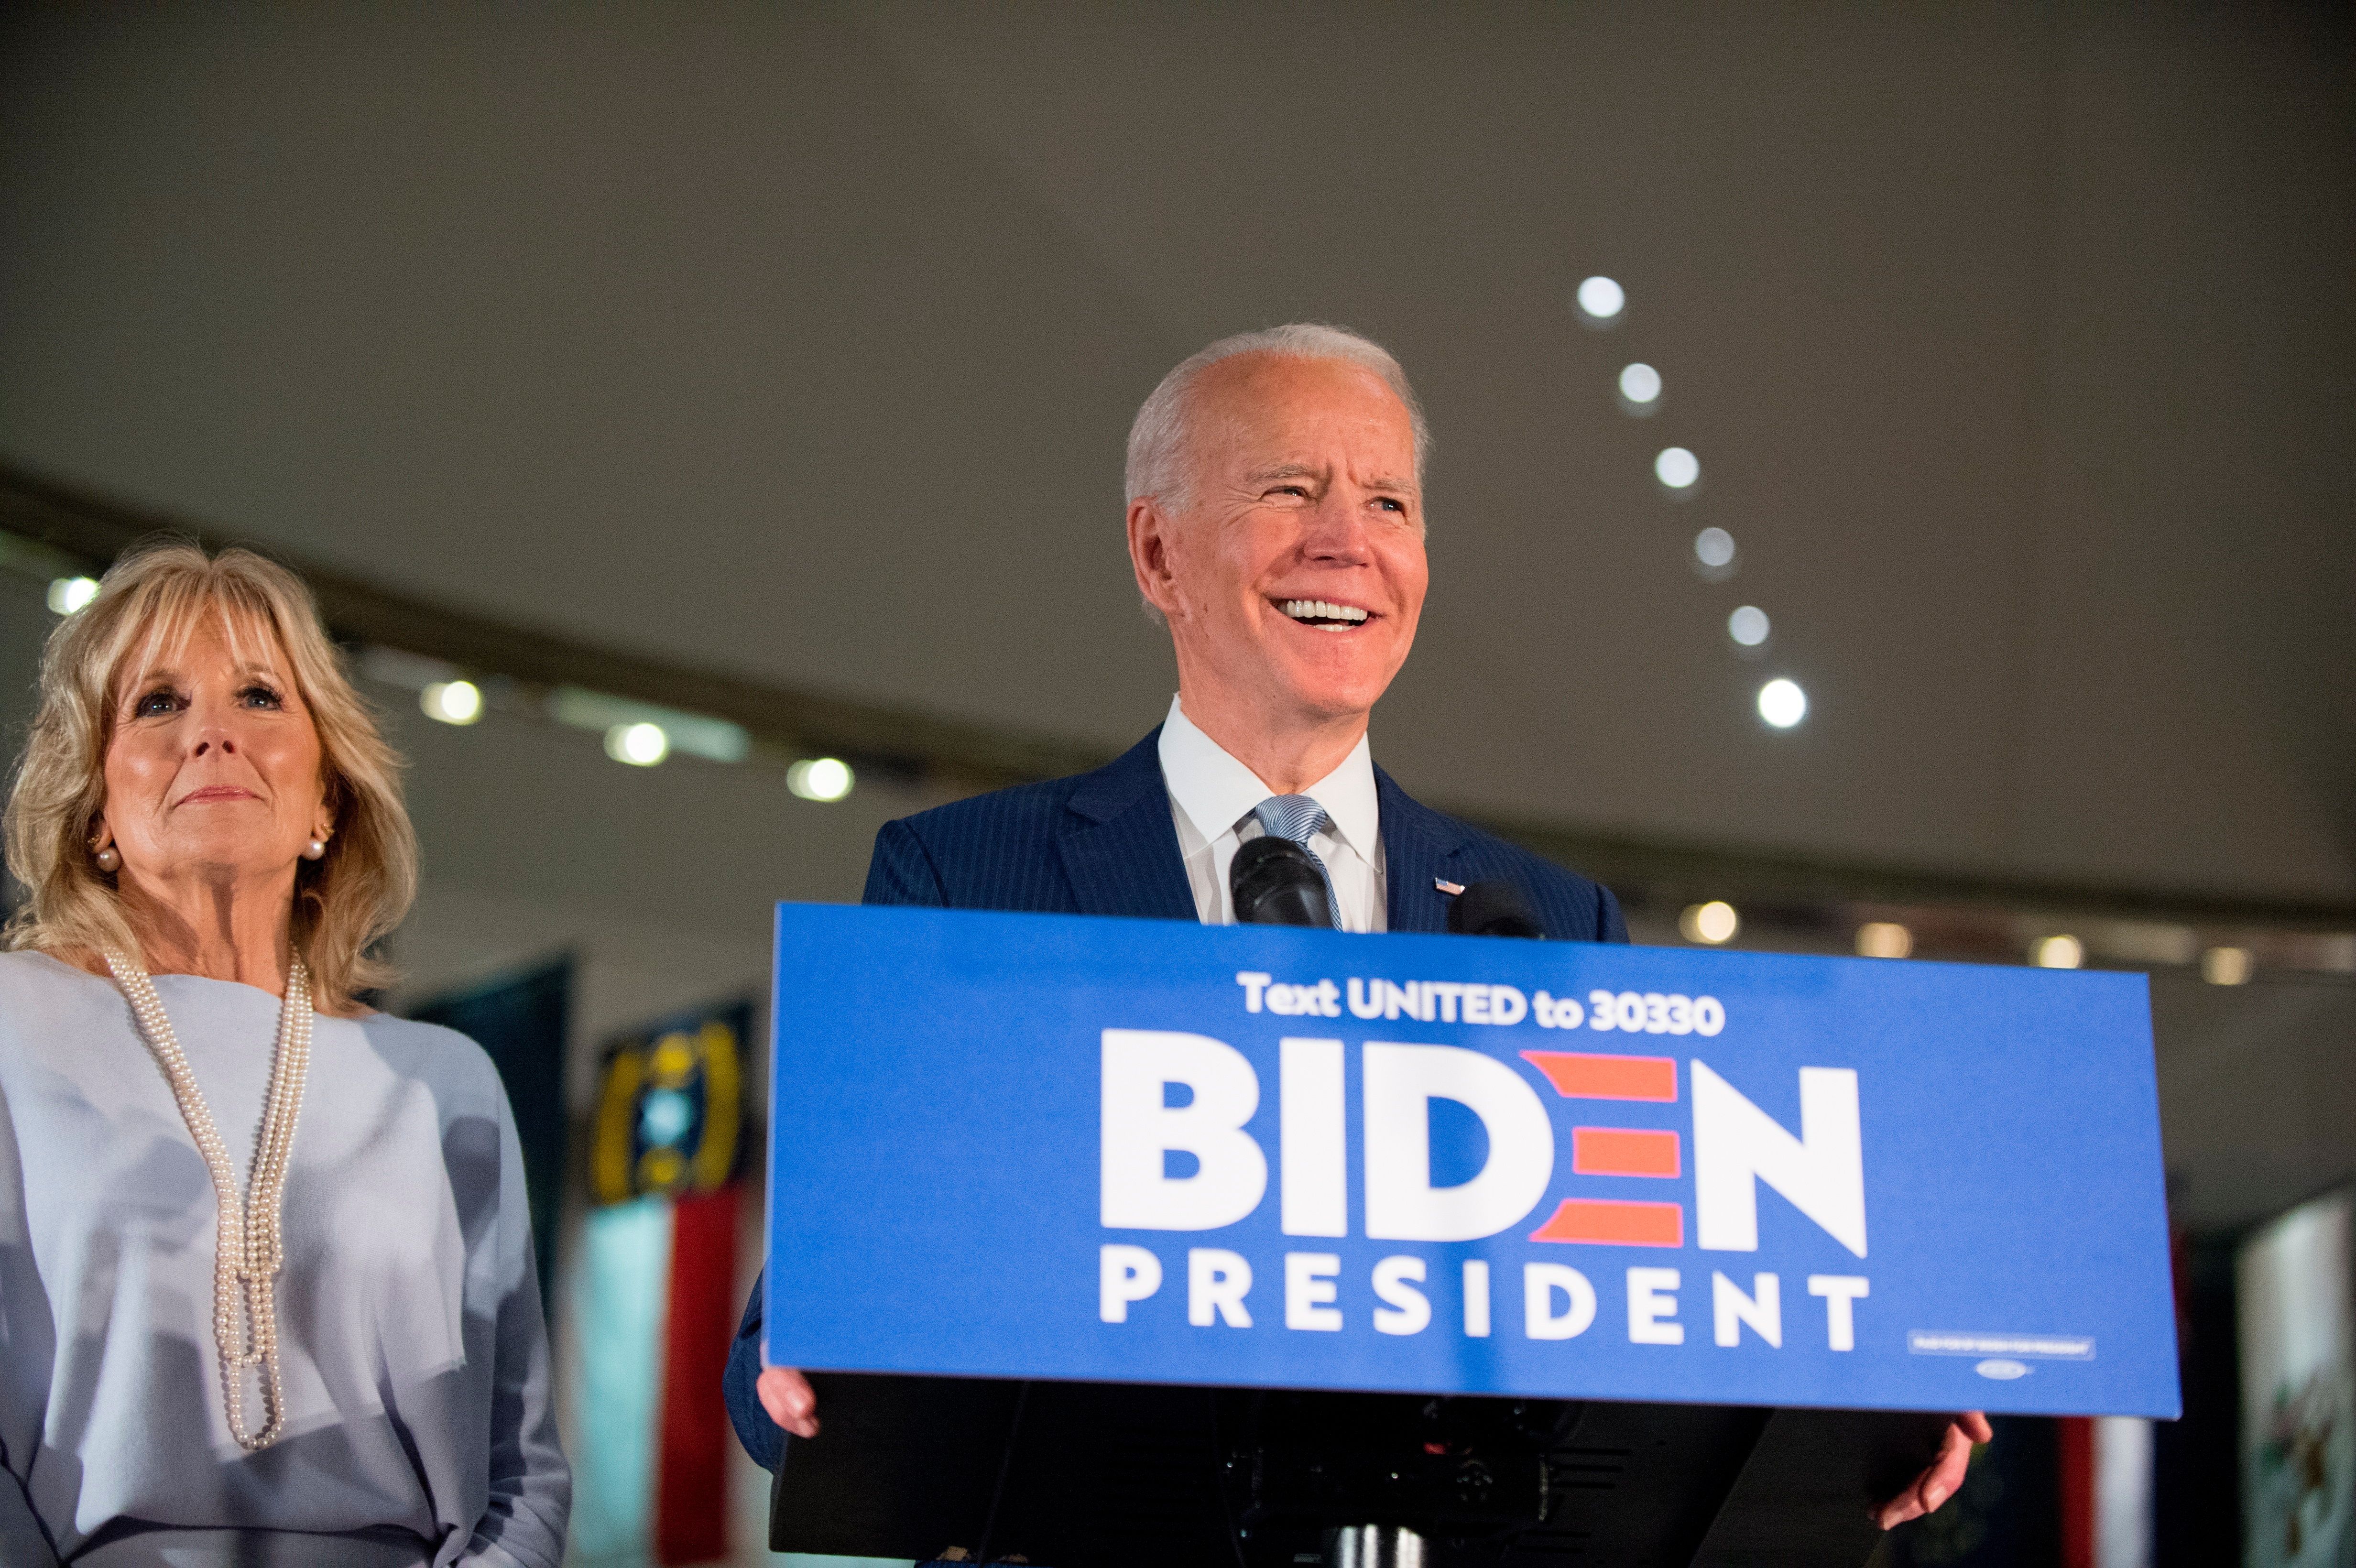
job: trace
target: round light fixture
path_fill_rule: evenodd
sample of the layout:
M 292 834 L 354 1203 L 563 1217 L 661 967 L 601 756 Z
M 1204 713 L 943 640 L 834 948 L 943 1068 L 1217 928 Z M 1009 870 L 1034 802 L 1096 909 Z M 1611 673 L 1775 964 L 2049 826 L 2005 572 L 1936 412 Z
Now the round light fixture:
M 58 615 L 69 615 L 85 606 L 96 597 L 100 585 L 96 580 L 84 576 L 54 579 L 48 585 L 47 595 L 48 607 Z
M 484 701 L 480 689 L 471 682 L 464 680 L 429 683 L 421 692 L 420 707 L 427 716 L 444 723 L 463 726 L 476 723 L 483 714 Z
M 1780 730 L 1787 730 L 1799 724 L 1806 715 L 1809 705 L 1804 692 L 1796 683 L 1787 678 L 1780 677 L 1765 682 L 1757 695 L 1757 707 L 1762 719 L 1770 725 Z
M 788 767 L 787 780 L 789 790 L 798 797 L 819 802 L 838 802 L 850 793 L 855 781 L 851 767 L 838 758 L 823 757 L 798 761 Z
M 1756 648 L 1766 641 L 1770 633 L 1769 616 L 1756 606 L 1743 605 L 1732 612 L 1728 620 L 1728 634 L 1735 643 L 1744 647 Z
M 1638 362 L 1626 365 L 1618 377 L 1618 390 L 1627 403 L 1648 412 L 1660 398 L 1663 389 L 1662 378 L 1655 368 L 1644 363 Z
M 1697 483 L 1700 474 L 1700 465 L 1697 456 L 1687 448 L 1673 446 L 1659 452 L 1655 463 L 1655 472 L 1661 484 L 1673 490 L 1687 490 Z
M 2248 949 L 2237 946 L 2221 945 L 2208 948 L 2201 955 L 2201 971 L 2204 979 L 2212 985 L 2237 986 L 2249 982 L 2253 966 L 2252 955 Z
M 1724 528 L 1713 526 L 1700 530 L 1694 539 L 1694 551 L 1697 561 L 1700 567 L 1715 571 L 1730 567 L 1735 560 L 1736 547 L 1730 534 Z
M 659 725 L 649 722 L 616 724 L 606 731 L 605 744 L 607 754 L 615 760 L 633 766 L 652 767 L 666 759 L 670 748 L 668 735 Z
M 1899 959 L 1910 956 L 1913 944 L 1911 931 L 1903 924 L 1891 922 L 1872 922 L 1860 926 L 1856 936 L 1856 952 L 1862 957 Z
M 1608 276 L 1590 276 L 1579 285 L 1576 295 L 1579 310 L 1590 321 L 1600 323 L 1611 321 L 1619 316 L 1625 307 L 1625 293 L 1621 285 Z
M 2084 957 L 2083 944 L 2075 936 L 2064 933 L 2047 936 L 2037 943 L 2031 952 L 2036 966 L 2059 969 L 2077 969 L 2083 965 Z
M 1687 907 L 1679 917 L 1680 932 L 1687 941 L 1701 944 L 1719 945 L 1731 940 L 1740 929 L 1740 918 L 1733 906 L 1725 901 L 1711 901 Z

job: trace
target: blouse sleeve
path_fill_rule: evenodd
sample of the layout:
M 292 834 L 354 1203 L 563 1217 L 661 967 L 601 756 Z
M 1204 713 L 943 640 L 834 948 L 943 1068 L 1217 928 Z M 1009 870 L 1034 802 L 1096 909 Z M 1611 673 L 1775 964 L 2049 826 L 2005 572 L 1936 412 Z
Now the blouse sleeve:
M 560 1447 L 551 1400 L 551 1360 L 533 1247 L 519 1144 L 504 1093 L 498 1098 L 500 1150 L 499 1204 L 495 1231 L 499 1289 L 494 1342 L 495 1372 L 491 1393 L 488 1500 L 469 1543 L 455 1562 L 496 1568 L 558 1568 L 562 1559 L 572 1490 L 570 1470 Z
M 5 1083 L 0 1083 L 0 1563 L 35 1568 L 53 1568 L 59 1560 L 27 1492 L 32 1456 L 37 1446 L 56 1338 L 49 1305 L 33 1253 L 21 1179 L 22 1162 Z

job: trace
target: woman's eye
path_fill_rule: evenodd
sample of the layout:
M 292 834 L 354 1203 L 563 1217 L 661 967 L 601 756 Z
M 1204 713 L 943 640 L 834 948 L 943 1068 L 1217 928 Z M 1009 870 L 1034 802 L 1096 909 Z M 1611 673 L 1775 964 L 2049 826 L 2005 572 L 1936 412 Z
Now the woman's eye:
M 277 692 L 267 687 L 257 685 L 245 688 L 240 695 L 240 701 L 249 707 L 273 709 L 283 706 L 282 699 Z
M 138 717 L 160 716 L 177 711 L 179 705 L 177 695 L 167 690 L 159 690 L 148 694 L 140 699 L 134 709 L 134 715 Z

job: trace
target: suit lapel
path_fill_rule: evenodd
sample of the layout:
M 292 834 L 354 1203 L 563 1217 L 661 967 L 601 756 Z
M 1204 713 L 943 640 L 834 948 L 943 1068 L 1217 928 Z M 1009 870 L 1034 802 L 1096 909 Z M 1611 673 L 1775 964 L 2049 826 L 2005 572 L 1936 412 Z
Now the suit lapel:
M 1189 920 L 1198 918 L 1179 847 L 1159 759 L 1159 726 L 1120 758 L 1080 780 L 1069 799 L 1057 845 L 1079 913 Z M 1415 801 L 1377 766 L 1376 773 L 1385 854 L 1387 929 L 1399 932 L 1445 933 L 1451 900 L 1436 887 L 1436 880 L 1456 880 L 1451 865 L 1464 839 L 1457 824 Z
M 1079 913 L 1194 921 L 1198 918 L 1179 847 L 1159 759 L 1159 726 L 1122 757 L 1082 779 L 1068 800 L 1057 843 Z
M 1451 862 L 1462 843 L 1462 834 L 1451 820 L 1414 801 L 1378 766 L 1376 771 L 1385 857 L 1387 929 L 1394 932 L 1445 933 L 1451 899 L 1438 889 L 1436 880 L 1462 880 L 1451 874 Z

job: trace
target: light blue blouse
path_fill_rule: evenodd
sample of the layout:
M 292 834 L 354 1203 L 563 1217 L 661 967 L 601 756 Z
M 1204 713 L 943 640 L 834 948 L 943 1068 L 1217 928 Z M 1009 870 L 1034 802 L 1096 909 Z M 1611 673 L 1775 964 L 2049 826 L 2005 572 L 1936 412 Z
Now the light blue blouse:
M 285 1434 L 261 1453 L 242 1452 L 228 1432 L 212 1326 L 216 1204 L 207 1169 L 122 995 L 112 983 L 38 954 L 0 954 L 0 1563 L 25 1564 L 452 1564 L 559 1568 L 572 1488 L 549 1403 L 549 1360 L 517 1139 L 501 1083 L 481 1049 L 453 1030 L 389 1018 L 315 1019 L 312 1056 L 284 1196 L 284 1266 L 277 1285 Z M 278 998 L 237 983 L 165 974 L 155 982 L 243 1186 L 257 1136 L 275 1037 Z M 249 1426 L 265 1419 L 257 1392 L 247 1393 Z

